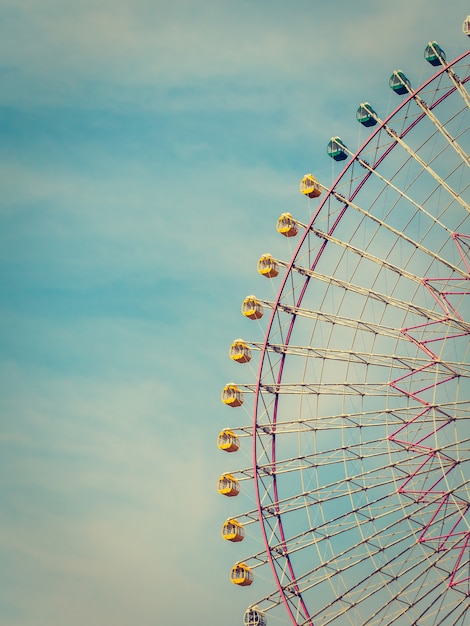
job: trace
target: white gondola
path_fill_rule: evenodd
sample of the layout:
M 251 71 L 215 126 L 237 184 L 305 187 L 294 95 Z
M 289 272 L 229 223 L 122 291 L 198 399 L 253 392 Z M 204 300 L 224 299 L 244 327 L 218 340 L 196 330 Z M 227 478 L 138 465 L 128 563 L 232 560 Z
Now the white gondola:
M 244 615 L 244 626 L 266 626 L 267 622 L 266 616 L 265 616 L 264 612 L 260 610 L 257 606 L 253 606 L 248 608 Z
M 462 30 L 465 35 L 470 37 L 470 15 L 468 15 L 465 19 L 462 26 Z

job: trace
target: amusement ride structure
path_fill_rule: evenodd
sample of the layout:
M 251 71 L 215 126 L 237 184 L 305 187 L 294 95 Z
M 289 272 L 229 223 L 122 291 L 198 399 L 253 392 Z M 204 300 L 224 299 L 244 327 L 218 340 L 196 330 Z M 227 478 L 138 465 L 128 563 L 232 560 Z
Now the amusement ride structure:
M 352 151 L 340 137 L 332 137 L 327 147 L 328 156 L 345 166 L 330 188 L 308 173 L 301 179 L 300 190 L 312 205 L 312 217 L 307 224 L 284 212 L 277 221 L 277 231 L 297 244 L 288 262 L 264 253 L 258 263 L 258 273 L 281 283 L 272 302 L 249 294 L 241 306 L 244 317 L 264 323 L 262 341 L 235 340 L 229 356 L 240 365 L 257 360 L 257 380 L 225 385 L 221 401 L 232 409 L 253 402 L 251 425 L 224 427 L 217 442 L 231 464 L 241 446 L 251 447 L 252 467 L 228 471 L 219 477 L 218 492 L 231 499 L 239 495 L 247 481 L 253 481 L 256 505 L 249 511 L 231 516 L 222 525 L 222 538 L 238 545 L 230 578 L 233 584 L 249 588 L 244 626 L 265 626 L 271 619 L 300 626 L 432 625 L 470 625 L 470 584 L 469 403 L 470 267 L 469 110 L 470 50 L 450 61 L 436 41 L 427 44 L 423 55 L 434 73 L 416 89 L 402 70 L 394 71 L 388 84 L 401 100 L 396 109 L 383 119 L 367 101 L 360 104 L 355 118 L 371 132 L 357 151 Z M 251 595 L 258 567 L 272 569 L 272 591 L 262 598 Z M 263 541 L 258 554 L 243 554 L 245 533 L 257 527 Z M 463 32 L 470 35 L 470 15 L 464 22 Z

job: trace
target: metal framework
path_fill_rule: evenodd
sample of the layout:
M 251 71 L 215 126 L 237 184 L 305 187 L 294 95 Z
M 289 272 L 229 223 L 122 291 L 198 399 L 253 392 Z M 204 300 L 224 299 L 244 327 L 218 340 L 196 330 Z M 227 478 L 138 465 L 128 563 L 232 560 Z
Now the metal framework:
M 298 626 L 413 624 L 469 625 L 470 572 L 469 417 L 470 254 L 469 211 L 469 98 L 465 87 L 470 77 L 470 50 L 442 67 L 416 91 L 409 88 L 401 104 L 383 121 L 375 114 L 376 127 L 355 154 L 344 147 L 350 159 L 307 223 L 296 221 L 301 239 L 290 261 L 272 260 L 285 270 L 275 301 L 258 300 L 270 313 L 263 342 L 245 342 L 259 359 L 256 383 L 237 384 L 253 404 L 252 427 L 230 426 L 244 440 L 252 438 L 252 466 L 232 473 L 244 485 L 253 484 L 257 507 L 236 519 L 246 527 L 259 521 L 265 548 L 246 558 L 237 543 L 238 560 L 253 570 L 269 563 L 277 588 L 255 603 L 263 617 L 272 615 Z

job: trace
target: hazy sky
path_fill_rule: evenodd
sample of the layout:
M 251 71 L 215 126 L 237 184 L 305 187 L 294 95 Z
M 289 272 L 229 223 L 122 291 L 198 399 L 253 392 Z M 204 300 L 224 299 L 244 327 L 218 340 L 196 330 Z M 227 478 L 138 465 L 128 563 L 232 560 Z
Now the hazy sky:
M 382 117 L 399 103 L 387 85 L 391 71 L 402 68 L 416 87 L 432 74 L 422 54 L 427 41 L 437 39 L 450 61 L 469 45 L 460 28 L 470 8 L 466 1 L 278 0 L 0 0 L 0 244 L 2 289 L 0 293 L 1 344 L 0 445 L 0 625 L 5 626 L 140 626 L 169 625 L 240 626 L 244 609 L 269 587 L 269 571 L 249 589 L 236 588 L 228 579 L 231 564 L 248 554 L 245 546 L 228 544 L 219 537 L 225 517 L 254 507 L 243 495 L 235 503 L 216 494 L 217 477 L 235 461 L 217 449 L 215 438 L 229 417 L 218 396 L 225 382 L 256 377 L 230 361 L 227 348 L 236 337 L 262 340 L 262 328 L 240 316 L 242 298 L 261 289 L 255 261 L 280 245 L 273 225 L 281 212 L 304 210 L 297 182 L 310 170 L 329 185 L 336 175 L 324 149 L 331 135 L 340 135 L 352 149 L 366 132 L 354 119 L 358 104 L 367 99 Z M 248 451 L 235 462 L 241 467 L 249 465 Z M 248 412 L 240 412 L 241 425 L 250 421 Z

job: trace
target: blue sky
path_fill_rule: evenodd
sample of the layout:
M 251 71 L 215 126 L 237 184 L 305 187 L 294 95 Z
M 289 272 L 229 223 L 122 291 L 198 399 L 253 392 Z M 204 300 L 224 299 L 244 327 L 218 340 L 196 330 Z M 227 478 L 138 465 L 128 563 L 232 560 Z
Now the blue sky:
M 422 54 L 428 40 L 437 40 L 452 60 L 468 46 L 460 25 L 470 9 L 463 0 L 446 3 L 429 1 L 357 2 L 184 0 L 0 0 L 0 222 L 1 319 L 0 470 L 0 625 L 5 626 L 40 626 L 192 624 L 238 626 L 244 610 L 270 582 L 244 590 L 229 584 L 229 567 L 247 551 L 221 541 L 220 526 L 227 516 L 253 508 L 248 498 L 229 503 L 215 492 L 217 479 L 230 461 L 215 446 L 218 431 L 233 417 L 218 399 L 223 384 L 241 375 L 226 353 L 233 338 L 262 339 L 262 329 L 240 316 L 240 305 L 245 295 L 267 289 L 255 269 L 261 253 L 287 249 L 273 227 L 282 211 L 306 212 L 297 184 L 304 173 L 313 171 L 328 185 L 336 173 L 324 150 L 331 135 L 340 135 L 351 148 L 360 144 L 362 130 L 354 119 L 358 104 L 367 99 L 382 116 L 398 103 L 386 84 L 393 69 L 403 69 L 416 87 L 431 74 Z M 249 424 L 248 411 L 236 418 Z M 242 374 L 254 381 L 254 371 Z

